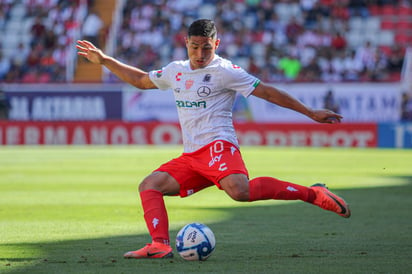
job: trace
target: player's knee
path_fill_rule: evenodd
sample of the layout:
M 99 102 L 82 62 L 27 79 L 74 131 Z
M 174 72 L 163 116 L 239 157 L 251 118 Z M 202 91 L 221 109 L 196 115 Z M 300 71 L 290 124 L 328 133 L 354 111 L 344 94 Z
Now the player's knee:
M 151 189 L 159 190 L 158 187 L 158 180 L 157 176 L 153 176 L 152 174 L 148 176 L 141 181 L 138 187 L 139 192 L 140 192 Z
M 239 190 L 235 189 L 236 190 L 232 190 L 229 194 L 229 191 L 228 194 L 233 200 L 241 202 L 244 202 L 249 200 L 249 195 L 248 191 L 243 190 Z
M 155 172 L 148 176 L 140 183 L 138 188 L 139 192 L 142 192 L 146 190 L 156 190 L 164 194 L 165 195 L 175 195 L 179 193 L 180 186 L 173 177 L 164 172 Z
M 249 186 L 247 177 L 243 175 L 241 175 L 235 174 L 237 175 L 232 175 L 227 177 L 220 181 L 220 183 L 222 187 L 225 191 L 233 200 L 238 201 L 248 201 L 249 199 Z
M 248 188 L 243 185 L 244 184 L 234 182 L 229 185 L 231 186 L 225 189 L 226 192 L 233 200 L 238 201 L 248 201 L 249 199 L 249 193 Z
M 153 187 L 151 187 L 151 185 L 148 181 L 144 180 L 143 181 L 139 183 L 138 187 L 138 191 L 141 192 L 142 192 L 149 189 L 153 189 Z

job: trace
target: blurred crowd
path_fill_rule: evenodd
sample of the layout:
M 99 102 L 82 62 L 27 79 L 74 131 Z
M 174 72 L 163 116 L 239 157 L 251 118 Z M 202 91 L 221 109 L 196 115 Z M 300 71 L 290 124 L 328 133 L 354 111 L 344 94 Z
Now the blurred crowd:
M 411 5 L 410 1 L 390 1 L 344 0 L 340 1 L 324 0 L 286 0 L 282 1 L 254 0 L 223 1 L 209 0 L 140 1 L 128 0 L 123 12 L 123 22 L 117 38 L 118 44 L 115 56 L 131 64 L 147 70 L 156 69 L 172 60 L 185 58 L 184 38 L 188 24 L 194 19 L 202 17 L 214 19 L 218 26 L 218 33 L 221 43 L 217 53 L 243 67 L 253 74 L 268 82 L 289 81 L 317 81 L 330 82 L 353 81 L 381 81 L 398 79 L 404 56 L 404 48 L 396 45 L 385 49 L 368 41 L 355 49 L 349 46 L 344 34 L 348 31 L 350 17 L 370 17 L 368 6 L 375 5 Z
M 76 33 L 81 31 L 79 22 L 86 20 L 88 13 L 88 2 L 83 0 L 0 0 L 0 23 L 0 31 L 4 31 L 6 25 L 12 21 L 12 9 L 18 5 L 24 8 L 19 16 L 22 16 L 19 27 L 23 29 L 16 29 L 16 32 L 22 33 L 27 27 L 29 40 L 22 39 L 12 51 L 7 58 L 0 47 L 0 81 L 5 82 L 12 83 L 16 82 L 21 83 L 39 83 L 62 82 L 66 82 L 66 60 L 68 57 L 68 52 L 75 42 Z M 12 38 L 7 36 L 2 39 Z
M 116 39 L 116 45 L 113 55 L 117 58 L 145 70 L 157 69 L 173 60 L 186 58 L 186 51 L 184 41 L 188 26 L 195 18 L 213 18 L 218 25 L 218 33 L 221 43 L 217 53 L 227 58 L 267 82 L 306 82 L 377 81 L 389 81 L 398 79 L 402 67 L 405 47 L 397 45 L 385 48 L 367 41 L 359 47 L 350 47 L 345 34 L 350 29 L 349 19 L 355 17 L 366 18 L 370 16 L 370 6 L 399 5 L 412 6 L 411 0 L 343 0 L 339 1 L 327 0 L 235 0 L 227 1 L 205 0 L 127 0 L 122 13 L 123 18 Z M 81 36 L 92 41 L 102 47 L 101 40 L 93 31 L 99 24 L 99 17 L 92 12 L 93 1 L 79 0 L 74 1 L 62 0 L 21 0 L 26 7 L 26 17 L 31 18 L 31 42 L 27 45 L 21 43 L 10 58 L 4 58 L 0 52 L 0 81 L 9 82 L 65 82 L 65 60 L 68 48 L 74 46 L 73 33 L 77 30 L 81 32 Z M 10 0 L 0 0 L 0 31 L 8 19 L 10 9 L 16 1 Z M 88 29 L 78 23 L 89 21 L 92 27 Z M 117 82 L 117 78 L 112 75 L 107 80 Z

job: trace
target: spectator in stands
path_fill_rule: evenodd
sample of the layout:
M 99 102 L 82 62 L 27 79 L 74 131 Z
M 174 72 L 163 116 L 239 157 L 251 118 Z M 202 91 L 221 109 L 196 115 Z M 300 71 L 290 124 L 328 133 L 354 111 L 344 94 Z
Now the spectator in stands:
M 350 12 L 348 8 L 348 0 L 344 1 L 340 0 L 342 1 L 336 1 L 332 3 L 331 8 L 331 17 L 332 17 L 339 20 L 346 21 L 350 18 Z
M 10 55 L 11 60 L 12 64 L 19 67 L 23 67 L 25 63 L 30 52 L 30 50 L 26 45 L 25 43 L 21 42 L 20 42 L 16 48 L 14 48 Z
M 323 101 L 323 107 L 329 109 L 330 109 L 334 111 L 340 112 L 340 108 L 338 103 L 336 99 L 335 101 L 333 90 L 331 89 L 329 89 L 326 94 Z
M 412 121 L 412 97 L 406 92 L 405 91 L 402 95 L 401 106 L 401 121 L 407 122 L 408 121 Z
M 385 79 L 387 75 L 387 59 L 385 55 L 381 50 L 377 48 L 374 52 L 374 54 L 373 58 L 369 60 L 369 61 L 366 65 L 366 76 L 368 81 L 376 81 L 385 80 Z
M 356 57 L 356 51 L 354 50 L 349 50 L 345 53 L 345 57 L 343 59 L 344 72 L 343 73 L 343 80 L 348 81 L 358 81 L 360 78 L 360 76 L 364 69 L 364 67 L 361 61 L 357 58 Z
M 371 42 L 370 41 L 366 41 L 364 45 L 361 46 L 356 49 L 356 54 L 355 56 L 358 61 L 362 63 L 362 66 L 366 69 L 367 66 L 372 63 L 375 58 L 375 55 L 376 47 L 372 46 Z
M 364 18 L 369 16 L 369 11 L 367 5 L 367 0 L 349 0 L 349 2 L 348 7 L 350 12 L 350 16 L 353 17 L 359 16 Z
M 6 14 L 2 7 L 1 3 L 0 6 L 0 31 L 4 30 L 6 23 Z
M 2 89 L 0 89 L 0 120 L 8 120 L 9 118 L 9 112 L 11 108 L 11 104 L 9 99 L 8 97 Z
M 47 50 L 55 48 L 57 45 L 57 35 L 55 34 L 53 29 L 46 29 L 45 35 L 44 36 L 42 40 L 43 40 L 43 44 L 45 49 Z
M 404 60 L 404 56 L 405 54 L 401 47 L 397 45 L 393 45 L 390 50 L 390 52 L 388 58 L 388 66 L 387 66 L 389 73 L 400 73 L 402 69 Z
M 347 46 L 347 42 L 344 36 L 339 32 L 335 32 L 332 38 L 331 43 L 332 48 L 337 51 L 341 51 L 345 50 Z
M 304 12 L 304 16 L 305 20 L 304 25 L 306 29 L 312 29 L 317 27 L 322 17 L 329 17 L 330 10 L 327 7 L 323 6 L 321 2 L 316 1 L 311 9 L 307 10 Z
M 51 74 L 55 69 L 55 68 L 57 65 L 56 61 L 53 56 L 53 50 L 51 49 L 45 49 L 39 60 L 40 70 L 42 70 L 44 72 L 49 73 Z
M 104 23 L 100 17 L 96 12 L 92 11 L 87 15 L 87 16 L 83 24 L 82 31 L 83 35 L 83 39 L 90 41 L 99 47 L 100 45 L 100 34 L 104 27 Z
M 3 80 L 7 74 L 11 67 L 11 63 L 9 58 L 5 56 L 4 55 L 2 51 L 0 49 L 0 80 Z
M 336 61 L 335 63 L 333 59 L 334 58 L 334 54 L 329 52 L 324 55 L 326 56 L 321 57 L 319 61 L 319 62 L 321 69 L 321 77 L 322 81 L 327 82 L 338 82 L 342 81 L 342 77 L 341 72 L 342 68 L 336 65 Z
M 296 19 L 298 18 L 293 17 L 286 26 L 286 35 L 288 39 L 288 42 L 291 43 L 296 44 L 297 40 L 298 37 L 304 32 L 304 28 L 302 24 Z
M 40 65 L 40 57 L 42 56 L 43 48 L 42 44 L 38 44 L 34 47 L 33 47 L 27 58 L 26 63 L 26 68 L 32 68 L 34 69 Z
M 319 0 L 300 0 L 299 3 L 300 1 L 300 6 L 303 11 L 306 12 L 313 9 L 315 5 L 315 3 Z
M 301 74 L 301 78 L 299 78 L 303 81 L 310 82 L 316 82 L 321 81 L 321 69 L 318 62 L 318 58 L 317 57 L 313 57 L 307 66 L 303 67 Z
M 283 72 L 284 80 L 288 81 L 292 81 L 296 79 L 298 77 L 302 67 L 301 63 L 297 57 L 298 56 L 293 56 L 290 54 L 286 54 L 284 57 L 280 58 L 279 62 L 278 63 L 278 69 L 282 71 Z
M 11 67 L 5 76 L 4 80 L 2 80 L 6 83 L 15 83 L 19 81 L 21 79 L 22 69 L 19 67 L 12 65 Z
M 32 26 L 31 29 L 32 40 L 31 43 L 32 46 L 43 42 L 44 37 L 46 33 L 46 28 L 43 22 L 43 18 L 41 16 L 37 16 L 35 19 L 35 21 Z

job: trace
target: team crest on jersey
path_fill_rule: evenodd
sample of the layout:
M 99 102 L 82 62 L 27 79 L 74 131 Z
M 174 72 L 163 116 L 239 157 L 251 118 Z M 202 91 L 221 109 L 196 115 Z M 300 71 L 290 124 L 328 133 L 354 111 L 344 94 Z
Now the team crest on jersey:
M 156 77 L 159 78 L 162 76 L 162 70 L 158 70 L 156 73 Z
M 203 82 L 210 82 L 211 78 L 211 74 L 206 74 L 203 79 Z
M 191 88 L 193 86 L 194 82 L 193 80 L 187 80 L 185 83 L 185 87 L 187 90 Z

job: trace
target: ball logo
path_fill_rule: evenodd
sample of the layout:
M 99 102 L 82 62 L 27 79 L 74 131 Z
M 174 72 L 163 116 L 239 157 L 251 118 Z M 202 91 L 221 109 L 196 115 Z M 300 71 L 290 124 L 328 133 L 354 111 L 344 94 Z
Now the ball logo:
M 211 93 L 211 89 L 209 87 L 205 86 L 201 86 L 197 91 L 198 96 L 201 97 L 206 97 L 210 95 Z
M 197 231 L 192 231 L 192 232 L 188 234 L 187 239 L 189 241 L 193 243 L 194 243 L 197 235 Z

